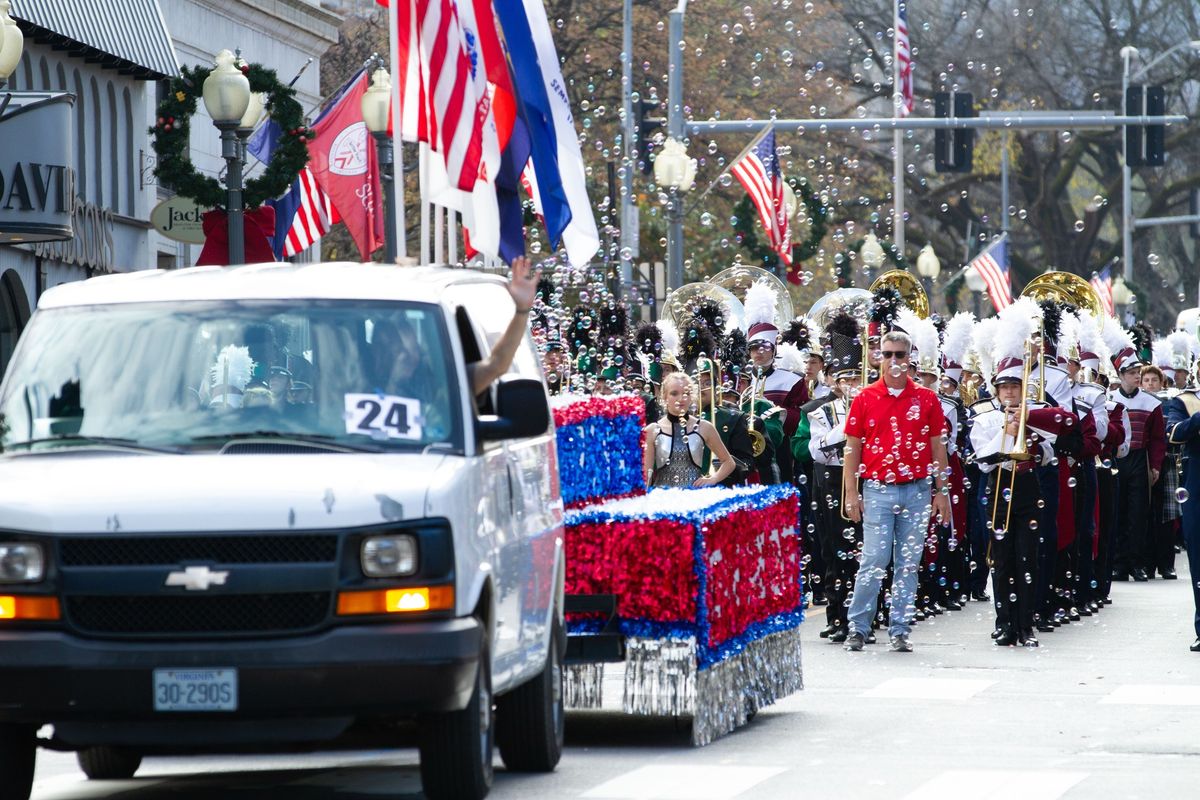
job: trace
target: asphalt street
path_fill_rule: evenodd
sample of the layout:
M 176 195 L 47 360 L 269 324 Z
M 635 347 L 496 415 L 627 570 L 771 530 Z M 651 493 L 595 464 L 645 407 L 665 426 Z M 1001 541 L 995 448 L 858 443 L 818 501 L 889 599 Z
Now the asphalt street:
M 1040 649 L 996 648 L 990 641 L 992 608 L 983 602 L 920 624 L 913 630 L 914 654 L 892 654 L 882 642 L 854 655 L 818 638 L 820 608 L 804 623 L 805 690 L 761 712 L 750 725 L 703 748 L 690 748 L 686 726 L 670 719 L 633 718 L 609 711 L 573 712 L 568 717 L 568 748 L 556 773 L 549 775 L 508 775 L 498 766 L 493 798 L 610 798 L 614 800 L 703 800 L 819 798 L 1019 798 L 1025 800 L 1120 798 L 1179 798 L 1200 796 L 1200 655 L 1187 651 L 1193 638 L 1188 577 L 1180 559 L 1180 580 L 1114 584 L 1114 603 L 1100 614 L 1043 635 Z M 36 800 L 115 798 L 122 800 L 363 800 L 381 797 L 421 797 L 415 749 L 296 756 L 147 759 L 134 781 L 86 782 L 71 754 L 41 753 L 34 792 Z M 619 676 L 613 676 L 606 697 L 619 702 Z

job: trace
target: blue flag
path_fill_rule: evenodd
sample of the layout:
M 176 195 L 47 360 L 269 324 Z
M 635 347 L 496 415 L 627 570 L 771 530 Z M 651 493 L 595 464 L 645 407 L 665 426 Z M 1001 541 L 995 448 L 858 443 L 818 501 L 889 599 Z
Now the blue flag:
M 571 221 L 572 215 L 558 166 L 558 149 L 553 112 L 538 59 L 536 46 L 525 10 L 519 2 L 495 3 L 495 10 L 502 27 L 511 63 L 518 108 L 526 124 L 541 210 L 551 245 L 556 248 L 560 245 L 563 232 Z

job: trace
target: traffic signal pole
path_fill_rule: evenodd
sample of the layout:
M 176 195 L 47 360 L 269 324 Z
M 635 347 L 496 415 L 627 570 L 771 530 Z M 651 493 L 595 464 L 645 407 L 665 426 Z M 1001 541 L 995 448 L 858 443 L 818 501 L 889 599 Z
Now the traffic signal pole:
M 622 135 L 622 167 L 620 171 L 620 206 L 619 210 L 620 242 L 619 256 L 621 279 L 618 286 L 631 286 L 633 279 L 633 260 L 638 254 L 638 228 L 633 200 L 633 174 L 635 170 L 636 154 L 634 138 L 635 128 L 632 94 L 632 24 L 633 0 L 623 0 L 623 38 L 621 59 L 622 65 L 623 114 Z

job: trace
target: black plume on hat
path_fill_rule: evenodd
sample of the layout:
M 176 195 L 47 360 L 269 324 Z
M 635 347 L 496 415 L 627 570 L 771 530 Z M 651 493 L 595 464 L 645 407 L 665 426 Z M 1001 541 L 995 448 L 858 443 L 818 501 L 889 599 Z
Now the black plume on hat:
M 643 322 L 636 330 L 634 334 L 634 345 L 637 350 L 646 355 L 656 359 L 661 355 L 662 345 L 662 333 L 658 326 L 650 322 Z
M 596 326 L 593 317 L 593 311 L 590 307 L 580 304 L 573 309 L 570 330 L 570 338 L 569 342 L 573 355 L 577 355 L 581 352 L 585 352 L 591 347 L 595 345 L 595 336 Z
M 1043 319 L 1042 324 L 1044 345 L 1046 352 L 1056 354 L 1061 328 L 1063 306 L 1059 302 L 1048 299 L 1037 301 L 1043 312 Z
M 848 312 L 843 310 L 836 313 L 830 320 L 824 331 L 828 341 L 826 370 L 833 375 L 861 370 L 862 365 L 863 335 L 856 319 Z
M 709 358 L 718 358 L 718 347 L 717 342 L 707 319 L 699 315 L 695 315 L 689 321 L 684 331 L 681 347 L 686 370 L 690 372 L 694 371 L 697 359 L 702 355 Z
M 750 358 L 748 341 L 745 333 L 740 328 L 736 328 L 721 342 L 720 357 L 726 378 L 734 382 L 741 371 L 745 370 Z
M 1145 322 L 1136 322 L 1129 330 L 1135 348 L 1139 353 L 1151 350 L 1154 335 L 1153 330 L 1149 324 Z
M 693 316 L 702 318 L 713 336 L 720 336 L 724 330 L 725 324 L 724 313 L 720 305 L 716 302 L 712 300 L 705 300 L 696 306 L 693 311 Z
M 885 328 L 890 329 L 903 302 L 901 294 L 894 286 L 881 286 L 874 293 L 870 310 L 870 322 L 879 324 Z
M 536 293 L 542 303 L 549 304 L 554 292 L 554 283 L 550 278 L 543 276 L 538 280 Z
M 611 337 L 621 338 L 627 335 L 627 316 L 625 308 L 620 305 L 610 308 L 603 308 L 600 312 L 600 336 L 607 338 Z
M 811 345 L 811 331 L 808 320 L 802 317 L 798 317 L 789 322 L 780 337 L 780 342 L 794 345 L 799 350 L 809 350 Z

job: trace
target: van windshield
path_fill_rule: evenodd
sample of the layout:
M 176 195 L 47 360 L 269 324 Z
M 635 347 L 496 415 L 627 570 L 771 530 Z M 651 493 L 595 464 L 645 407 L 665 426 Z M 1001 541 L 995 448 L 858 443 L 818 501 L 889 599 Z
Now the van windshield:
M 456 450 L 463 448 L 458 376 L 441 309 L 431 304 L 304 300 L 300 301 L 211 301 L 163 304 L 121 304 L 41 310 L 23 335 L 0 392 L 0 448 L 11 453 L 101 443 L 176 450 L 213 450 L 242 438 L 293 438 L 353 450 L 382 451 L 444 445 Z

